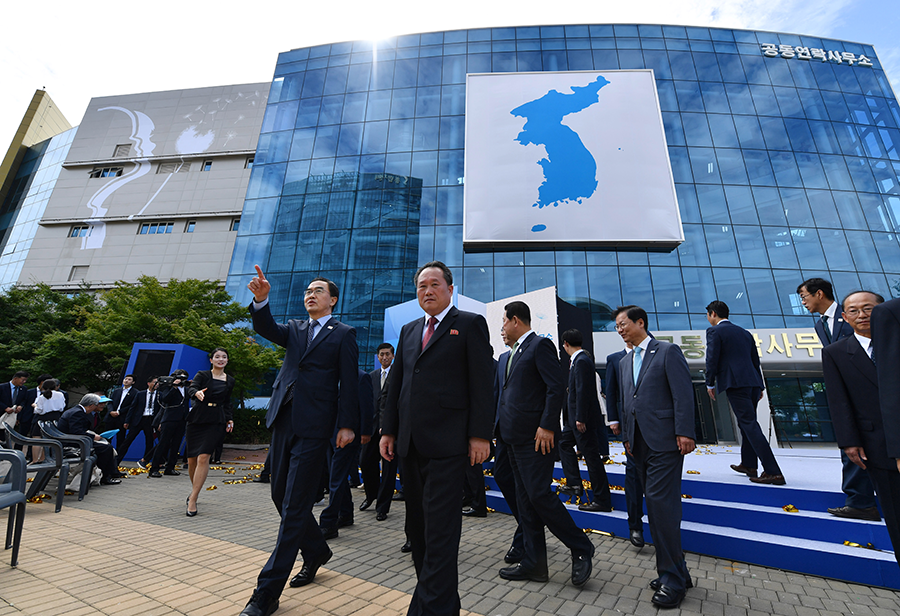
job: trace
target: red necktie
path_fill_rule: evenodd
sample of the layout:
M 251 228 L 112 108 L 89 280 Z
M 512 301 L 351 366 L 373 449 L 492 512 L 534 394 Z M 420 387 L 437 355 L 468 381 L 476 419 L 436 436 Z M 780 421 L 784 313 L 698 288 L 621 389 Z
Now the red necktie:
M 424 350 L 434 333 L 437 322 L 436 318 L 432 316 L 428 322 L 428 327 L 423 338 L 422 345 L 422 349 Z

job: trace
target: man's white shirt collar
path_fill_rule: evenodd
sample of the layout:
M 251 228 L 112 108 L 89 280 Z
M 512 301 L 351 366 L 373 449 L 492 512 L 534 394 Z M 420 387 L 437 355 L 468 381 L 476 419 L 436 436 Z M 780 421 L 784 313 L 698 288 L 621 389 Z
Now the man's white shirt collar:
M 828 319 L 825 325 L 828 329 L 829 334 L 833 334 L 837 317 L 837 303 L 833 301 L 829 307 L 822 316 L 827 316 Z
M 443 311 L 436 316 L 437 322 L 434 329 L 444 320 L 453 305 L 451 302 Z M 430 315 L 426 314 L 424 318 L 425 326 L 427 329 L 428 322 L 431 317 Z
M 854 335 L 861 346 L 868 356 L 871 358 L 871 339 L 854 332 Z

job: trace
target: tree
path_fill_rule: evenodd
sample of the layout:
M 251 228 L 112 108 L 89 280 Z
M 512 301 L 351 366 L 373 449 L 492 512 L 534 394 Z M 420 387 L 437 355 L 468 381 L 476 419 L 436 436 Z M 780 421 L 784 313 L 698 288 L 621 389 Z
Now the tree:
M 92 304 L 78 305 L 73 309 L 72 326 L 53 329 L 45 333 L 27 365 L 34 371 L 47 371 L 68 386 L 103 391 L 120 383 L 122 369 L 130 355 L 133 343 L 183 343 L 206 351 L 221 346 L 229 350 L 228 373 L 236 378 L 235 396 L 243 399 L 256 387 L 267 372 L 279 365 L 282 351 L 258 344 L 246 324 L 247 309 L 232 301 L 217 281 L 188 279 L 183 281 L 173 279 L 164 285 L 151 276 L 142 276 L 137 283 L 118 282 L 113 289 L 97 292 Z

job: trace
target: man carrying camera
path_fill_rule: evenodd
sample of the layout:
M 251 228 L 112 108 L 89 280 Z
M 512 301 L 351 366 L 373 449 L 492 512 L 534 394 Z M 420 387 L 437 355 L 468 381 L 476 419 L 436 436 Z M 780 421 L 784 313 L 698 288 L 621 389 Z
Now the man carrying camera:
M 160 469 L 165 459 L 164 475 L 181 475 L 175 469 L 179 451 L 185 431 L 186 421 L 189 409 L 189 399 L 186 393 L 186 388 L 189 383 L 188 373 L 182 369 L 176 369 L 169 377 L 159 377 L 157 386 L 159 406 L 159 410 L 153 421 L 153 426 L 160 431 L 159 441 L 149 469 L 149 477 L 154 478 L 163 477 Z

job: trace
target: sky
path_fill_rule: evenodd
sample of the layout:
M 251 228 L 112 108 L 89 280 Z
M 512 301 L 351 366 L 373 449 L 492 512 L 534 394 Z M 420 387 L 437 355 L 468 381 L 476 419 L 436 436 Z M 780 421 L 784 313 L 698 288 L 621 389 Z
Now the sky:
M 898 0 L 644 0 L 623 3 L 618 0 L 439 0 L 343 0 L 339 2 L 264 0 L 214 3 L 191 0 L 122 3 L 106 6 L 59 0 L 45 0 L 39 3 L 4 3 L 4 32 L 0 42 L 0 153 L 5 152 L 36 89 L 45 89 L 71 124 L 79 124 L 91 98 L 144 92 L 270 81 L 279 52 L 331 42 L 378 39 L 408 33 L 487 27 L 588 23 L 648 23 L 770 30 L 873 44 L 896 93 L 900 82 L 900 7 Z

